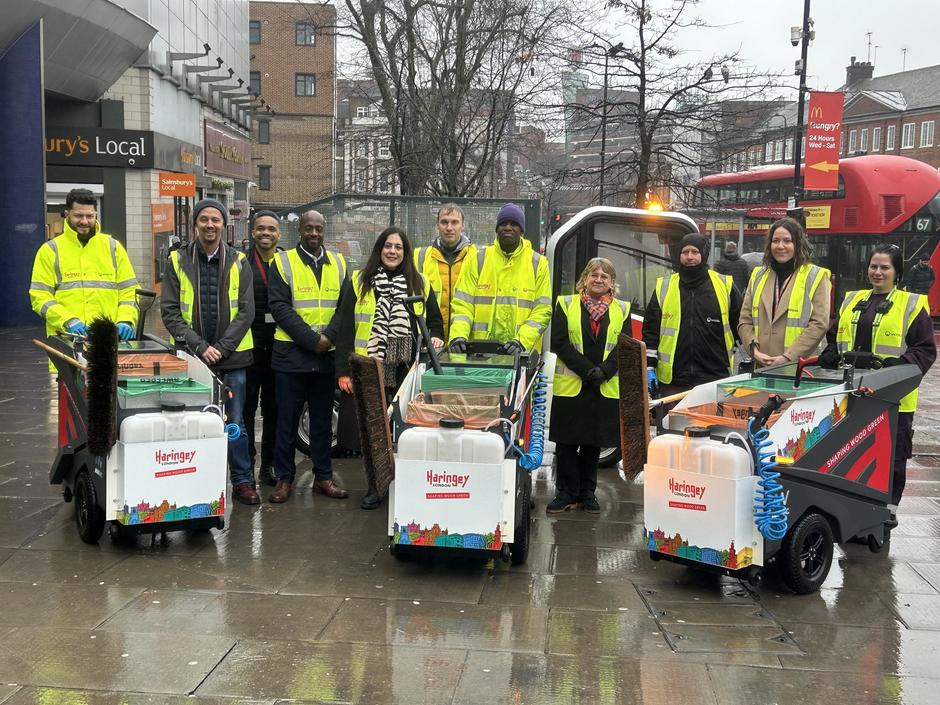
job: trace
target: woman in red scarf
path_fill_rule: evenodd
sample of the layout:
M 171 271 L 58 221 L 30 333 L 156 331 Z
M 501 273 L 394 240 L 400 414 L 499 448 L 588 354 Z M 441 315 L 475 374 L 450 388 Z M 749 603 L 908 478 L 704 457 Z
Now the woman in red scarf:
M 556 443 L 556 497 L 547 506 L 547 513 L 552 514 L 580 507 L 590 513 L 600 513 L 600 506 L 595 495 L 598 459 L 601 448 L 619 445 L 619 386 L 617 372 L 616 340 L 620 334 L 630 335 L 630 304 L 615 298 L 617 291 L 616 272 L 611 262 L 603 258 L 594 258 L 588 262 L 576 285 L 577 294 L 558 297 L 551 324 L 551 349 L 557 356 L 554 380 L 550 430 L 550 439 Z

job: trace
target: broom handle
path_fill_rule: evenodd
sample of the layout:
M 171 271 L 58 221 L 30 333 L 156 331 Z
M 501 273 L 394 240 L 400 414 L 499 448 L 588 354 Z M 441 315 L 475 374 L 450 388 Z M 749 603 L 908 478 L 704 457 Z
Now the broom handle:
M 680 392 L 669 396 L 654 400 L 650 404 L 650 409 L 660 405 L 679 401 L 685 398 L 691 390 Z
M 87 372 L 87 366 L 74 358 L 36 339 L 31 340 L 35 345 L 51 355 L 63 360 L 73 366 L 84 372 Z

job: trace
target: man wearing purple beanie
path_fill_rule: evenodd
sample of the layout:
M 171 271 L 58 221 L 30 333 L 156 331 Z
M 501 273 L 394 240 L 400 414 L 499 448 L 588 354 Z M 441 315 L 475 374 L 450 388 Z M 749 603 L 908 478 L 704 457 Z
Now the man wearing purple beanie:
M 536 350 L 552 315 L 551 284 L 547 260 L 534 250 L 525 236 L 525 212 L 518 204 L 506 203 L 497 215 L 495 243 L 477 251 L 476 257 L 469 258 L 462 269 L 454 294 L 449 339 L 451 352 L 465 353 L 467 340 L 497 340 L 503 343 L 501 351 L 508 354 Z

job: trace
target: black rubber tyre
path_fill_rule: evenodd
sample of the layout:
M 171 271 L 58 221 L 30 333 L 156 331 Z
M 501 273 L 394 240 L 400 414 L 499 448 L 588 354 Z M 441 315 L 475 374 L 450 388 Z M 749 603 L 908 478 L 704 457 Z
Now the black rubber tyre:
M 310 451 L 308 427 L 309 425 L 308 410 L 305 403 L 298 426 L 297 438 L 295 446 L 296 450 L 309 457 Z M 337 434 L 339 410 L 339 401 L 335 399 L 332 414 L 332 431 L 331 448 L 335 448 L 337 441 Z
M 103 508 L 99 505 L 97 492 L 92 478 L 87 469 L 81 469 L 76 478 L 74 488 L 75 512 L 76 523 L 79 535 L 83 542 L 91 544 L 96 544 L 102 536 L 105 526 L 105 516 Z
M 649 551 L 650 559 L 654 562 L 659 562 L 663 559 L 660 553 L 656 551 Z
M 783 542 L 778 563 L 782 579 L 796 594 L 808 594 L 818 591 L 830 571 L 833 557 L 833 536 L 831 527 L 828 521 L 823 515 L 816 513 L 809 513 L 790 529 Z
M 531 496 L 531 478 L 528 472 L 522 468 L 516 467 L 516 521 L 514 529 L 514 539 L 510 548 L 510 560 L 513 565 L 521 565 L 526 562 L 529 548 L 529 540 L 531 516 L 530 502 Z
M 869 535 L 867 538 L 867 545 L 871 553 L 879 553 L 889 548 L 890 544 L 891 535 L 889 530 L 886 529 L 883 542 L 879 544 L 873 535 Z
M 610 448 L 602 448 L 600 454 L 598 462 L 598 467 L 605 468 L 615 467 L 621 459 L 621 451 L 619 447 L 612 447 Z

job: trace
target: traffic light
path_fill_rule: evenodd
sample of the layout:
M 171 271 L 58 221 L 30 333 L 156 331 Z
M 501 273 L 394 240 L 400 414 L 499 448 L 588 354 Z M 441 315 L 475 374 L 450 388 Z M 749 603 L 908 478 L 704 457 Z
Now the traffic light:
M 556 211 L 556 212 L 553 213 L 553 222 L 557 224 L 561 223 L 561 214 Z

